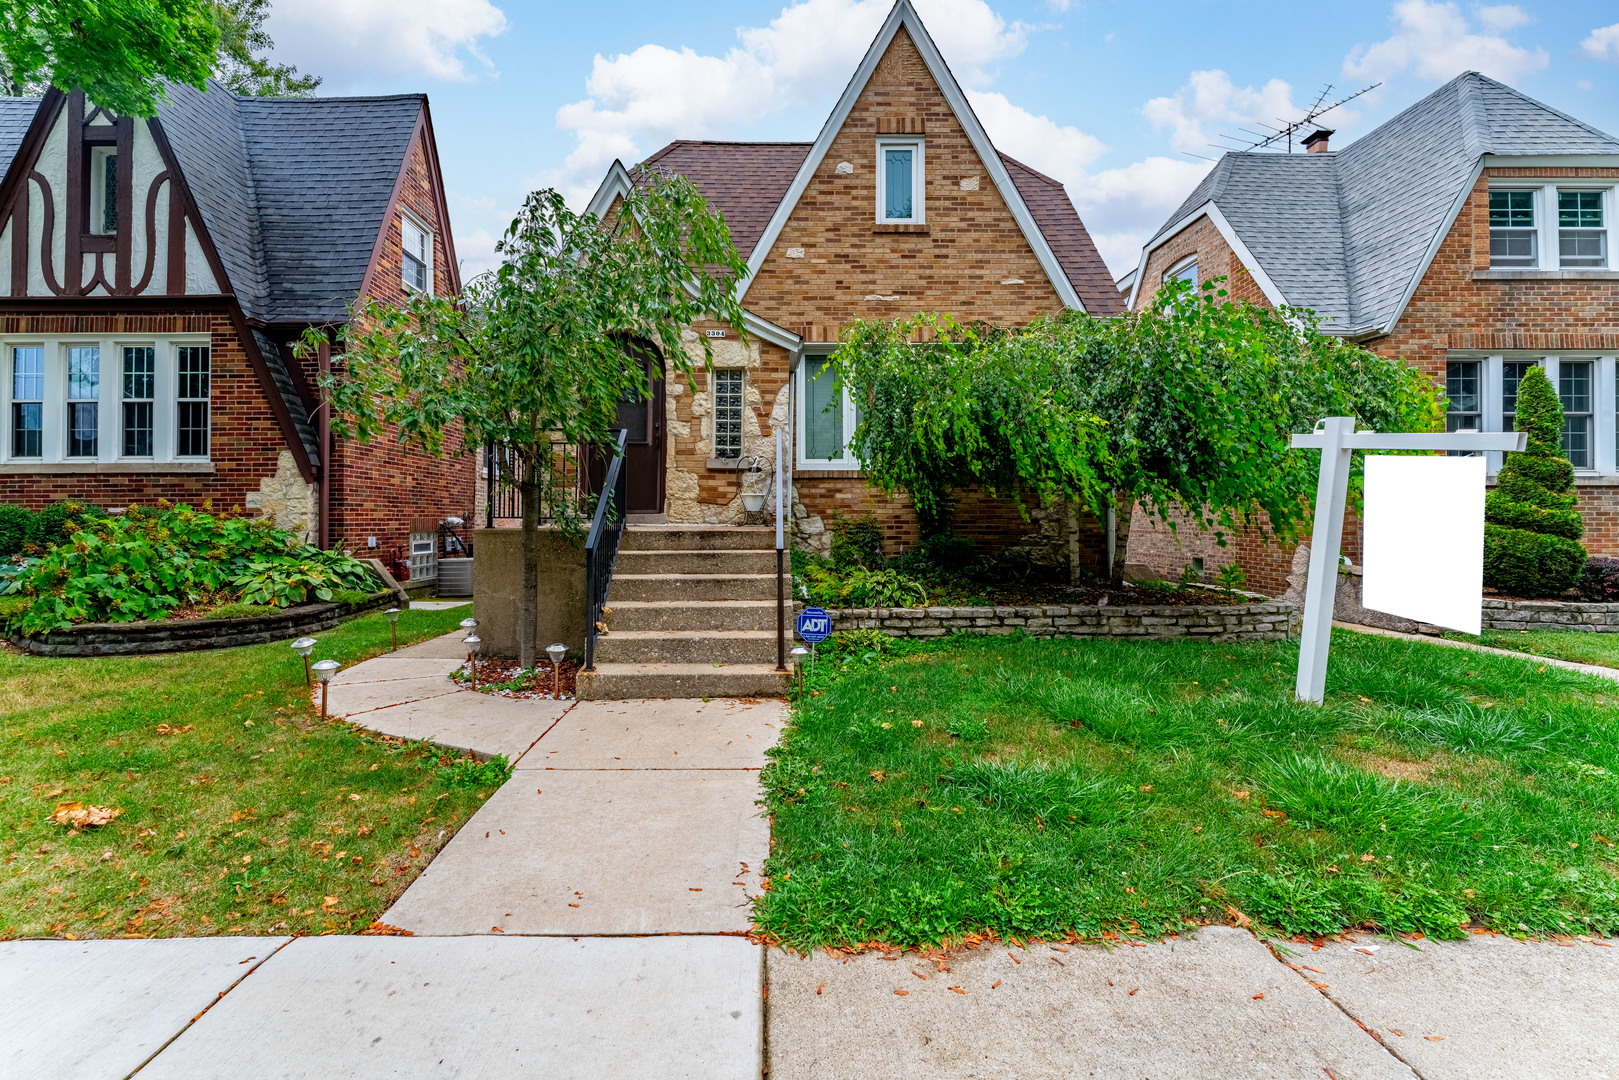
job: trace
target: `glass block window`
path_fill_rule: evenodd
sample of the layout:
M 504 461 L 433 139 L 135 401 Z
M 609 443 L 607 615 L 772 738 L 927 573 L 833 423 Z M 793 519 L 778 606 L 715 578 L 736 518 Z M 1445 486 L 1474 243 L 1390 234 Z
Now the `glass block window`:
M 34 346 L 12 348 L 11 425 L 11 456 L 16 457 L 42 457 L 43 451 L 44 348 Z
M 429 578 L 436 578 L 438 566 L 436 533 L 410 533 L 410 579 L 414 581 Z
M 1491 191 L 1489 195 L 1490 249 L 1492 267 L 1535 267 L 1538 257 L 1538 234 L 1535 226 L 1534 191 Z
M 1502 397 L 1503 431 L 1515 431 L 1515 408 L 1519 382 L 1530 369 L 1539 365 L 1533 361 L 1505 361 L 1502 365 Z
M 1482 431 L 1482 415 L 1480 389 L 1482 361 L 1448 361 L 1446 376 L 1447 412 L 1447 431 Z M 1452 451 L 1450 456 L 1467 456 L 1465 452 Z
M 176 455 L 182 457 L 206 457 L 209 453 L 210 416 L 210 349 L 206 346 L 184 346 L 177 349 Z
M 744 373 L 741 369 L 716 370 L 713 375 L 714 457 L 736 459 L 741 457 L 743 442 L 743 389 Z
M 1607 263 L 1606 237 L 1602 191 L 1558 191 L 1559 258 L 1561 267 L 1605 267 Z
M 1563 452 L 1576 469 L 1589 469 L 1593 467 L 1593 443 L 1592 380 L 1594 363 L 1590 361 L 1561 361 L 1558 366 L 1559 395 L 1564 412 Z
M 66 409 L 67 457 L 94 458 L 99 454 L 99 369 L 100 351 L 98 346 L 73 346 L 68 349 L 68 385 Z
M 153 347 L 123 347 L 122 455 L 126 457 L 151 457 L 154 452 L 154 410 L 156 351 Z

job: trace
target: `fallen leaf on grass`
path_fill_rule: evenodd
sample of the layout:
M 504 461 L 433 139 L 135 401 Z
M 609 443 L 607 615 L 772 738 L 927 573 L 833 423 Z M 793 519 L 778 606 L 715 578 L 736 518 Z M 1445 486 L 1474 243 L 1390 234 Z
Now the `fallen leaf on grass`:
M 1246 801 L 1251 797 L 1251 793 L 1246 790 L 1232 790 L 1232 796 L 1239 801 Z
M 49 819 L 54 823 L 79 828 L 99 827 L 107 824 L 122 814 L 122 809 L 94 805 L 86 806 L 79 802 L 66 802 L 58 804 Z
M 160 723 L 156 728 L 156 732 L 160 735 L 183 734 L 192 731 L 195 725 L 173 726 L 166 723 Z
M 1252 920 L 1246 915 L 1230 905 L 1226 905 L 1226 909 L 1229 915 L 1234 919 L 1240 927 L 1249 928 L 1252 924 Z

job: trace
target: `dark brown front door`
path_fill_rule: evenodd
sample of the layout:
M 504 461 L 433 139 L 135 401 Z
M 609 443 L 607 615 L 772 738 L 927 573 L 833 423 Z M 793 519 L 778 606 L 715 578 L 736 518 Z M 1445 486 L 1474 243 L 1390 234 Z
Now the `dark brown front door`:
M 626 477 L 626 513 L 634 515 L 657 515 L 665 513 L 665 386 L 661 361 L 649 354 L 641 360 L 651 393 L 643 397 L 630 390 L 617 405 L 617 426 L 626 433 L 626 457 L 622 467 Z M 605 475 L 607 456 L 593 454 L 590 469 L 591 490 L 599 491 Z

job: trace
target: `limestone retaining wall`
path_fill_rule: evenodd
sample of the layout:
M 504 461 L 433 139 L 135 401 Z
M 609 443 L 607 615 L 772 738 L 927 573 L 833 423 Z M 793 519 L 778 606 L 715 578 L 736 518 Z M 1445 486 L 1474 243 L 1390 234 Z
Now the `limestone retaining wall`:
M 1501 631 L 1538 630 L 1561 630 L 1595 632 L 1619 632 L 1619 603 L 1595 603 L 1564 601 L 1511 601 L 1486 598 L 1483 602 L 1482 621 L 1483 628 Z
M 920 609 L 844 609 L 832 611 L 834 631 L 873 627 L 896 637 L 939 637 L 954 633 L 1008 634 L 1018 630 L 1035 637 L 1091 637 L 1198 638 L 1215 641 L 1282 640 L 1297 637 L 1300 616 L 1296 606 L 1271 600 L 1237 605 L 1139 606 L 935 607 Z

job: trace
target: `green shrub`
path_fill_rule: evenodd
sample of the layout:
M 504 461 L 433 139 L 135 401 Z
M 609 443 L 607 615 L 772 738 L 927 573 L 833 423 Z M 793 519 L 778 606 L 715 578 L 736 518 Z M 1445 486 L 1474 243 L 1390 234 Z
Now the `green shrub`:
M 32 516 L 28 528 L 27 543 L 48 549 L 65 542 L 71 533 L 73 527 L 81 526 L 84 522 L 105 517 L 105 513 L 101 508 L 74 500 L 62 500 L 48 505 Z
M 367 565 L 341 554 L 298 544 L 290 535 L 265 521 L 212 513 L 184 505 L 133 508 L 116 517 L 84 518 L 67 542 L 58 544 L 19 573 L 14 590 L 30 600 L 27 610 L 12 616 L 11 627 L 29 635 L 82 622 L 160 619 L 181 606 L 211 607 L 232 601 L 280 606 L 302 601 L 310 591 L 374 587 L 374 577 Z
M 833 535 L 830 552 L 832 565 L 841 571 L 852 568 L 879 569 L 885 565 L 882 527 L 875 515 L 869 514 L 851 520 L 835 513 L 832 528 Z
M 1588 557 L 1579 539 L 1583 534 L 1583 522 L 1576 509 L 1572 464 L 1561 454 L 1563 409 L 1543 369 L 1533 366 L 1518 384 L 1516 427 L 1528 434 L 1526 451 L 1508 454 L 1495 487 L 1486 497 L 1484 584 L 1510 594 L 1527 597 L 1555 596 L 1577 585 Z
M 26 544 L 35 514 L 26 508 L 15 504 L 0 504 L 0 558 L 10 557 L 22 552 Z

